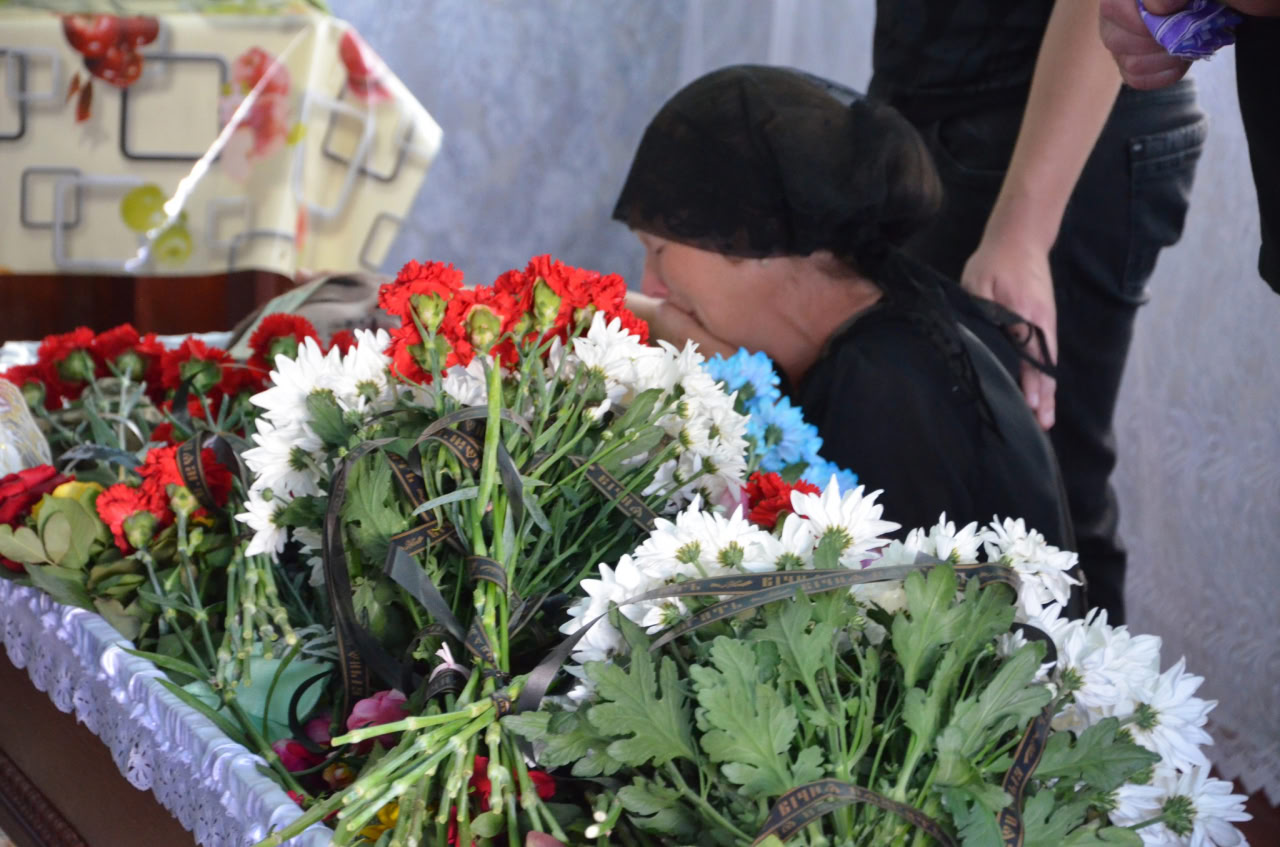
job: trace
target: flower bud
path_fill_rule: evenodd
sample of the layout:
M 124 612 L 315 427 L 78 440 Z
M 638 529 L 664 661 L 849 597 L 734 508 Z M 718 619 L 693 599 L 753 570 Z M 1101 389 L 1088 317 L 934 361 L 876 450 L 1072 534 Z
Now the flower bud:
M 190 382 L 191 390 L 197 394 L 204 394 L 216 386 L 221 380 L 221 369 L 217 363 L 212 361 L 192 358 L 181 364 L 179 371 L 181 379 Z
M 502 319 L 492 310 L 484 306 L 474 306 L 466 319 L 468 339 L 477 351 L 487 352 L 501 335 L 502 325 Z
M 62 360 L 57 363 L 57 370 L 60 376 L 70 382 L 89 382 L 94 377 L 95 367 L 92 359 L 86 350 L 73 350 Z
M 169 489 L 169 507 L 176 514 L 188 516 L 200 508 L 199 503 L 192 492 L 184 485 L 170 484 Z
M 124 377 L 136 380 L 142 378 L 146 371 L 147 362 L 144 356 L 135 351 L 130 350 L 122 353 L 114 360 L 115 369 Z
M 43 405 L 46 394 L 46 390 L 43 382 L 36 380 L 29 380 L 22 385 L 21 389 L 23 397 L 30 408 L 38 408 Z
M 558 316 L 561 303 L 561 299 L 542 278 L 538 278 L 533 288 L 533 313 L 536 327 L 540 330 L 546 330 L 555 326 Z
M 122 527 L 127 541 L 134 549 L 143 549 L 147 547 L 154 535 L 157 524 L 157 518 L 150 511 L 142 510 L 132 514 L 123 521 Z
M 268 361 L 274 362 L 277 356 L 282 355 L 294 360 L 297 357 L 299 346 L 298 340 L 292 335 L 283 335 L 272 339 L 268 348 Z
M 427 295 L 421 294 L 415 294 L 410 297 L 410 302 L 415 314 L 425 330 L 435 332 L 444 319 L 447 303 L 440 295 L 432 293 Z

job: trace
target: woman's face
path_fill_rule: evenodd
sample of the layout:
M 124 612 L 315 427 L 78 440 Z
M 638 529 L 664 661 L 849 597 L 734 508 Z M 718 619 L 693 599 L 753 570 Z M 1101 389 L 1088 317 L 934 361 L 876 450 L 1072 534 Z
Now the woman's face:
M 713 336 L 734 347 L 744 346 L 750 349 L 766 349 L 773 301 L 784 282 L 780 277 L 781 262 L 734 258 L 682 244 L 642 231 L 636 231 L 646 253 L 641 289 L 644 294 L 665 301 L 670 306 L 687 314 Z

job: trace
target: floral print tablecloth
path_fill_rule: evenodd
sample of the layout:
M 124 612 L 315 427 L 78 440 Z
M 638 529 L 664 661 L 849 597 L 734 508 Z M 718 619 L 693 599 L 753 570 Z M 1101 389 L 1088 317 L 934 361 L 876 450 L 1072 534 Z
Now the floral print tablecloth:
M 340 272 L 378 269 L 440 146 L 442 130 L 350 25 L 300 4 L 274 7 L 271 14 L 247 14 L 239 4 L 219 13 L 153 12 L 167 3 L 116 4 L 121 14 L 83 13 L 0 4 L 0 271 L 27 274 L 91 272 L 174 276 L 256 269 L 291 275 L 300 267 Z

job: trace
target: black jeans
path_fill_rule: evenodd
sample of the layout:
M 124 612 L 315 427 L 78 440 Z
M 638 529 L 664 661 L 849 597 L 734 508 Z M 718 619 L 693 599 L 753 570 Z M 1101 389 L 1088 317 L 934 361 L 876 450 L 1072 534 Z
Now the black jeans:
M 1192 81 L 1152 93 L 1124 88 L 1070 199 L 1050 260 L 1057 303 L 1059 349 L 1056 422 L 1050 434 L 1062 470 L 1090 605 L 1107 609 L 1112 624 L 1123 624 L 1126 554 L 1117 534 L 1118 508 L 1109 480 L 1116 458 L 1112 421 L 1137 309 L 1147 299 L 1147 283 L 1161 248 L 1177 242 L 1182 230 L 1195 168 L 1206 136 L 1207 121 L 1197 107 Z M 1000 187 L 1017 136 L 1023 105 L 973 110 L 917 124 L 933 152 L 947 194 L 940 217 L 908 246 L 908 251 L 955 281 L 978 243 Z

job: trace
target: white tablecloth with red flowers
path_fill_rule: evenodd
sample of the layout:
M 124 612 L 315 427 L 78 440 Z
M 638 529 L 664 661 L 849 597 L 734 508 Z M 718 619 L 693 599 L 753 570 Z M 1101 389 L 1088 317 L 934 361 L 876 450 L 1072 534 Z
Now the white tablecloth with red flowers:
M 248 14 L 248 4 L 219 4 L 220 13 L 191 12 L 201 4 L 114 2 L 110 13 L 62 14 L 25 4 L 0 7 L 0 272 L 38 274 L 83 272 L 152 275 L 215 274 L 247 268 L 292 275 L 299 267 L 341 272 L 379 269 L 441 143 L 440 127 L 349 25 L 292 0 L 265 14 Z

